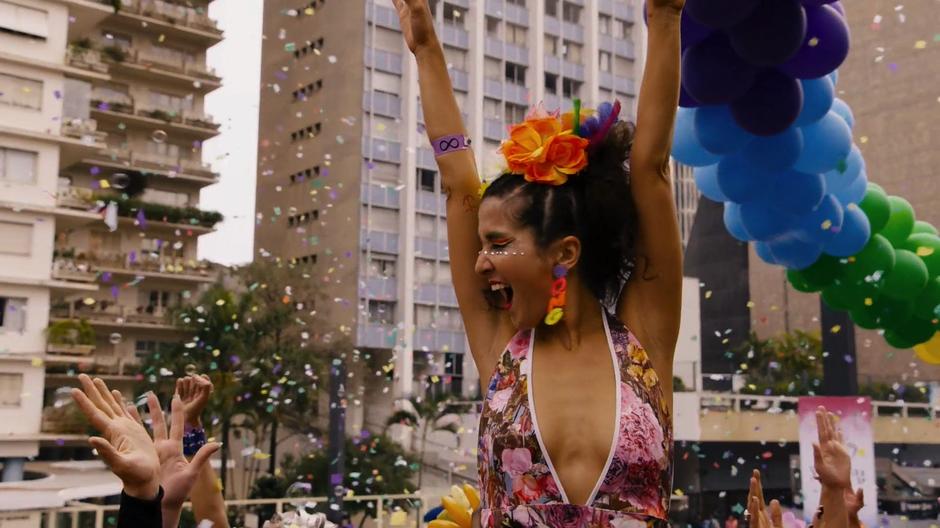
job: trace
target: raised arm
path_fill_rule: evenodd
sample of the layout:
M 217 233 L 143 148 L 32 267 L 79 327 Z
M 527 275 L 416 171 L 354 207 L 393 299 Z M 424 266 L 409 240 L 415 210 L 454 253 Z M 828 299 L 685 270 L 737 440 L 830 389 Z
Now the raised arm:
M 495 330 L 498 320 L 498 315 L 489 308 L 480 292 L 488 286 L 485 280 L 474 272 L 474 265 L 481 246 L 477 231 L 480 182 L 472 151 L 466 148 L 437 156 L 442 188 L 447 198 L 447 227 L 452 279 L 472 354 L 482 377 L 495 365 L 495 358 L 490 358 Z M 417 60 L 418 76 L 427 134 L 430 141 L 447 136 L 466 136 L 466 131 L 447 71 L 443 50 L 436 34 L 427 0 L 394 0 L 406 42 Z
M 682 250 L 669 170 L 671 140 L 679 94 L 680 72 L 680 18 L 684 0 L 648 0 L 648 52 L 639 97 L 635 135 L 630 158 L 631 179 L 630 183 L 637 214 L 637 265 L 618 303 L 617 312 L 619 317 L 630 325 L 648 351 L 661 380 L 670 388 L 672 360 L 680 322 L 682 271 Z

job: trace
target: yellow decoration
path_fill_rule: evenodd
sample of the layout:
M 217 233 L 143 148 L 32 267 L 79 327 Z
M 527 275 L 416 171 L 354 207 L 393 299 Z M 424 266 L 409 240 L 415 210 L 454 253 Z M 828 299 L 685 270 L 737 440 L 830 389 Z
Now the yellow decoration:
M 390 526 L 404 526 L 407 521 L 407 513 L 404 511 L 394 511 L 390 516 Z
M 916 356 L 926 363 L 931 364 L 940 364 L 940 333 L 935 333 L 931 339 L 924 343 L 915 346 L 914 349 Z

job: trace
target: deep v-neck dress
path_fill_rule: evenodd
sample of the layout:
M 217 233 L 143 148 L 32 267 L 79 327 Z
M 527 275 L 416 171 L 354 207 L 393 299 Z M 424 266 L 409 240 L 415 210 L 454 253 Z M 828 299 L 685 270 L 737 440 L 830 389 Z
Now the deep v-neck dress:
M 617 421 L 607 460 L 586 505 L 571 504 L 545 447 L 536 414 L 551 411 L 535 408 L 531 379 L 535 329 L 521 331 L 514 336 L 503 353 L 489 384 L 481 415 L 479 431 L 478 462 L 481 496 L 481 523 L 483 528 L 508 527 L 611 528 L 666 527 L 672 480 L 672 422 L 659 380 L 645 351 L 636 338 L 617 318 L 604 311 L 604 324 L 618 391 L 616 408 Z M 574 392 L 578 387 L 565 387 Z

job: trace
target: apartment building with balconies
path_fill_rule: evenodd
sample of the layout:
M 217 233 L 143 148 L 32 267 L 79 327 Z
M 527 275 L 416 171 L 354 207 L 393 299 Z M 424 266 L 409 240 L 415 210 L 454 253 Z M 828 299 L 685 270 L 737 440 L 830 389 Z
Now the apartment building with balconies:
M 207 15 L 208 1 L 177 3 L 154 0 L 1 0 L 0 5 L 0 240 L 0 423 L 0 451 L 4 480 L 22 480 L 24 459 L 38 455 L 41 447 L 84 441 L 83 430 L 61 406 L 78 371 L 97 374 L 127 392 L 142 375 L 137 367 L 141 358 L 185 337 L 168 320 L 168 311 L 218 278 L 218 266 L 197 260 L 197 237 L 211 231 L 222 215 L 199 208 L 199 191 L 219 178 L 202 160 L 201 143 L 219 134 L 219 125 L 204 113 L 203 97 L 221 84 L 219 78 L 205 66 L 205 50 L 222 39 L 222 33 Z

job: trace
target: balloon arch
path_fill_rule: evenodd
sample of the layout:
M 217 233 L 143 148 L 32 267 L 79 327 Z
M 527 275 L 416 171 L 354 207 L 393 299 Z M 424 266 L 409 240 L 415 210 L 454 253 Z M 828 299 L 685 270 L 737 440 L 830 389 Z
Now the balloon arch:
M 917 220 L 909 201 L 889 194 L 869 180 L 863 157 L 852 139 L 853 115 L 847 103 L 834 96 L 839 67 L 848 55 L 850 38 L 842 4 L 835 0 L 688 0 L 682 18 L 682 86 L 672 154 L 680 162 L 694 167 L 695 184 L 707 198 L 724 203 L 724 223 L 731 236 L 754 244 L 758 256 L 767 263 L 786 267 L 789 283 L 798 291 L 819 293 L 831 309 L 847 311 L 856 326 L 883 330 L 885 340 L 896 348 L 913 348 L 922 361 L 940 364 L 940 238 L 932 224 Z

